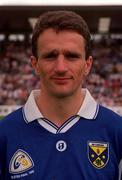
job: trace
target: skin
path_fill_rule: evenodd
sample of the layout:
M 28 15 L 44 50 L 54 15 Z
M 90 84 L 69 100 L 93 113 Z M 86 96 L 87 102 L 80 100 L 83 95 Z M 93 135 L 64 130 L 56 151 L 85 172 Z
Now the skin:
M 31 58 L 31 62 L 36 74 L 40 76 L 41 85 L 40 87 L 41 91 L 40 95 L 36 101 L 39 108 L 43 115 L 58 126 L 62 125 L 68 118 L 77 113 L 79 109 L 82 104 L 84 97 L 85 96 L 81 90 L 82 84 L 86 76 L 88 75 L 92 65 L 92 57 L 90 56 L 85 60 L 85 41 L 83 37 L 79 34 L 73 31 L 62 31 L 57 33 L 52 29 L 48 29 L 41 33 L 38 39 L 37 45 L 38 53 L 38 59 L 33 56 Z

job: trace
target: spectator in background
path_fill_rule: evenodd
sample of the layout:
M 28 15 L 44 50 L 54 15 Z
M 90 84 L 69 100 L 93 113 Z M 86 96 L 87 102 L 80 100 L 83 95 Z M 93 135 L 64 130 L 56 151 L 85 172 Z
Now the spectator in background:
M 90 50 L 90 33 L 86 22 L 78 15 L 73 12 L 67 11 L 51 11 L 40 16 L 34 29 L 32 39 L 32 50 L 31 63 L 36 75 L 39 76 L 40 82 L 40 89 L 31 92 L 27 101 L 24 106 L 6 117 L 0 124 L 0 179 L 6 180 L 11 179 L 22 178 L 32 180 L 41 180 L 39 179 L 51 180 L 55 179 L 62 180 L 73 179 L 82 180 L 97 179 L 101 180 L 116 179 L 122 180 L 121 175 L 122 171 L 121 167 L 122 153 L 122 117 L 110 110 L 97 103 L 88 90 L 83 88 L 83 83 L 91 69 L 93 59 Z M 101 86 L 105 83 L 103 79 L 99 82 L 99 77 L 96 76 L 95 86 Z M 103 94 L 103 90 L 99 93 Z

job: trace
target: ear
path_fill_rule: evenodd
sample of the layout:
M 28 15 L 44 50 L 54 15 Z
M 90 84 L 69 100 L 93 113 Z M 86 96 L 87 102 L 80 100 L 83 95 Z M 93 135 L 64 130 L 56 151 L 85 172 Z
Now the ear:
M 40 74 L 39 63 L 38 65 L 38 60 L 35 56 L 31 56 L 30 58 L 31 60 L 31 64 L 37 76 L 38 75 Z
M 89 73 L 91 69 L 93 62 L 93 57 L 91 56 L 89 56 L 86 60 L 85 74 L 86 77 Z

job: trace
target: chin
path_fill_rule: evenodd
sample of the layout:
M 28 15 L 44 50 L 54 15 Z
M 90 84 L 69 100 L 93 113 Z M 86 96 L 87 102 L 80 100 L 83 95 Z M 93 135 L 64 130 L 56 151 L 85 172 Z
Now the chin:
M 64 98 L 69 97 L 73 95 L 73 92 L 56 92 L 51 94 L 57 98 Z

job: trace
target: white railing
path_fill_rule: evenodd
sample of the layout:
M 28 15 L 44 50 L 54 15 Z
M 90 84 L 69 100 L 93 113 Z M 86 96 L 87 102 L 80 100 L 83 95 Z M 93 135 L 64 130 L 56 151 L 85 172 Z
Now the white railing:
M 110 109 L 122 116 L 122 106 L 119 106 L 115 107 L 117 106 L 113 106 L 111 107 L 107 107 Z
M 12 106 L 2 105 L 0 107 L 0 116 L 5 116 L 15 110 L 19 108 L 20 107 L 22 106 L 15 106 L 17 105 Z M 122 115 L 122 107 L 121 106 L 117 107 L 113 107 L 115 106 L 111 107 L 108 107 L 117 113 L 121 115 Z
M 15 110 L 21 107 L 22 106 L 12 105 L 11 106 L 5 105 L 1 105 L 0 108 L 0 116 L 5 116 Z

